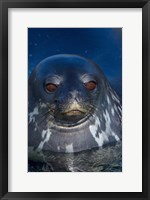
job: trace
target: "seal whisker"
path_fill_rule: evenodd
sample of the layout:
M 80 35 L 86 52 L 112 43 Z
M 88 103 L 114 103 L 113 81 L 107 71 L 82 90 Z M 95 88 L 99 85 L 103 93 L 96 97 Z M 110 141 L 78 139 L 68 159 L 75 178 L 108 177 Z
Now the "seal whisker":
M 36 117 L 36 121 L 38 121 L 38 120 L 43 118 L 50 113 L 49 112 L 48 110 L 47 112 L 46 112 L 41 115 L 41 114 Z
M 40 121 L 41 117 L 40 119 L 37 119 L 37 123 L 40 125 L 45 121 L 46 123 L 46 119 L 48 119 L 48 117 L 50 117 L 49 113 L 46 113 L 48 114 L 44 114 L 46 115 L 42 117 L 42 121 L 41 119 Z M 52 116 L 52 115 L 51 114 L 51 116 Z M 44 119 L 44 117 L 45 117 L 45 118 Z M 47 121 L 48 121 L 48 120 L 47 120 Z

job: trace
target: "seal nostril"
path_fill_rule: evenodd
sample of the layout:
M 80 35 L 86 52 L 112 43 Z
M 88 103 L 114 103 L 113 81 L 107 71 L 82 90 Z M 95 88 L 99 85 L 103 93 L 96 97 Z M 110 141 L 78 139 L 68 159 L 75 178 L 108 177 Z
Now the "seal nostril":
M 75 97 L 76 102 L 80 102 L 79 101 L 78 97 Z

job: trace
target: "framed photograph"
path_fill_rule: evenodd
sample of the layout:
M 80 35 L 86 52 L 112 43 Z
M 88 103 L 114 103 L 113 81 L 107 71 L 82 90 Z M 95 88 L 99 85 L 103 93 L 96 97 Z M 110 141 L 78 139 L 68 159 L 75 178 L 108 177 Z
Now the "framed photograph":
M 0 96 L 1 102 L 0 139 L 1 143 L 0 170 L 1 189 L 0 195 L 1 199 L 45 199 L 60 198 L 79 199 L 83 198 L 94 199 L 110 199 L 114 198 L 125 199 L 149 199 L 149 143 L 148 130 L 149 108 L 148 104 L 149 100 L 149 73 L 148 69 L 149 63 L 149 20 L 150 4 L 148 0 L 127 1 L 123 0 L 117 1 L 99 1 L 93 2 L 89 0 L 81 1 L 73 0 L 69 1 L 33 0 L 7 0 L 1 2 L 1 69 L 1 92 Z

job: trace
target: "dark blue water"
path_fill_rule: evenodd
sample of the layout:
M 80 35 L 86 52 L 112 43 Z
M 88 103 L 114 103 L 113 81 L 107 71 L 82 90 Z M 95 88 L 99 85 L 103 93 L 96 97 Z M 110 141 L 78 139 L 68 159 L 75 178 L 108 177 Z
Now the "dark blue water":
M 81 152 L 73 154 L 71 153 L 67 154 L 63 153 L 55 153 L 47 151 L 43 152 L 37 152 L 32 150 L 34 149 L 30 148 L 29 150 L 29 154 L 28 171 L 31 172 L 121 172 L 122 170 L 122 146 L 121 142 L 115 145 L 104 147 L 106 148 L 95 149 Z

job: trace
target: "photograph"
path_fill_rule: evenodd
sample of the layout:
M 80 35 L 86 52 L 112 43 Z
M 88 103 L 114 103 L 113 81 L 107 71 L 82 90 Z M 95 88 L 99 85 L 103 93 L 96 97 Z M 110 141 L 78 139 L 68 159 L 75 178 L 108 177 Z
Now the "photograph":
M 0 165 L 0 199 L 13 199 L 24 200 L 35 199 L 42 200 L 46 199 L 75 200 L 87 199 L 92 200 L 110 200 L 114 199 L 127 200 L 131 199 L 138 200 L 150 200 L 149 185 L 150 176 L 149 119 L 150 75 L 149 71 L 150 58 L 149 54 L 150 44 L 150 0 L 119 0 L 105 1 L 101 0 L 95 1 L 90 0 L 86 1 L 71 0 L 67 1 L 61 0 L 54 1 L 50 0 L 7 0 L 0 3 L 1 14 L 0 33 L 1 40 L 0 79 L 1 83 L 0 96 L 1 115 L 0 126 L 0 144 L 1 148 Z
M 112 27 L 104 28 L 39 28 L 29 28 L 28 29 L 28 148 L 28 172 L 122 172 L 122 78 L 122 27 L 110 28 Z

